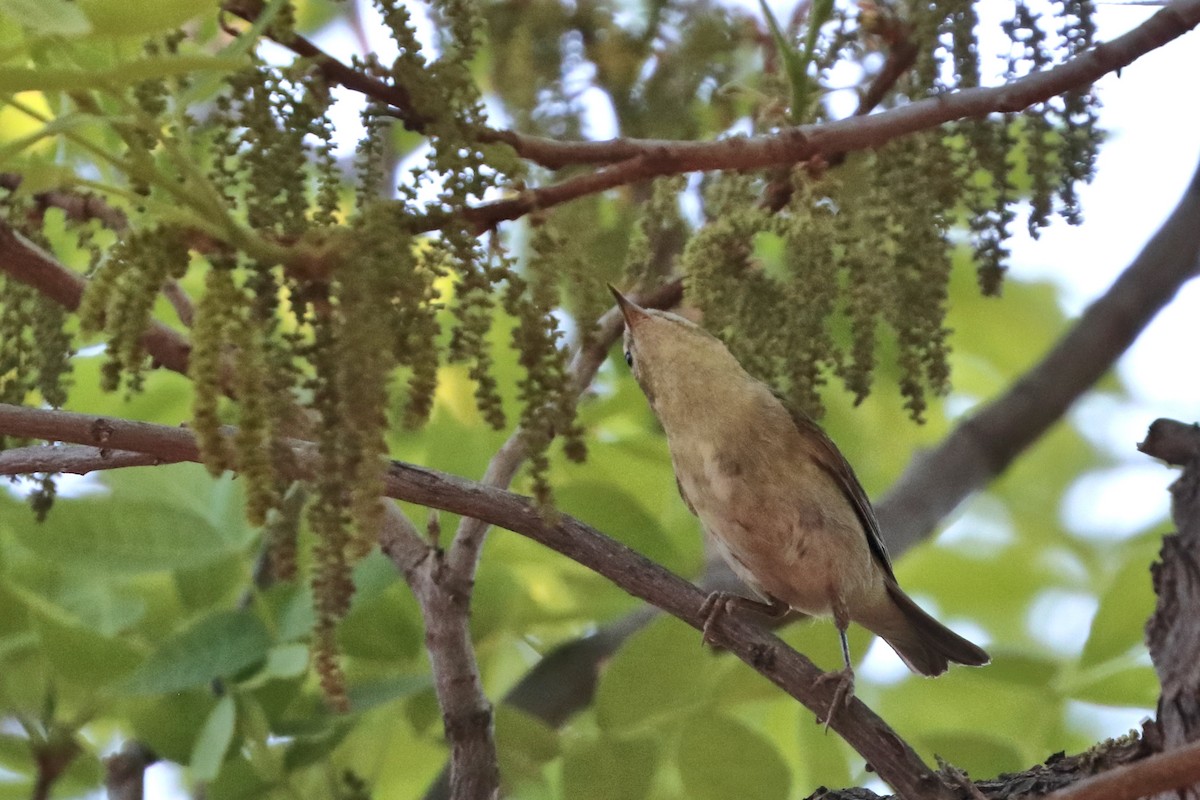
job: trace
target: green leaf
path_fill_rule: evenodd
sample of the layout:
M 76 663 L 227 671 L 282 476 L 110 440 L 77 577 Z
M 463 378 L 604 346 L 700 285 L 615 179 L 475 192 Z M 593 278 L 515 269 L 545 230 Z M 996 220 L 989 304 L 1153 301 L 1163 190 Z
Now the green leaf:
M 164 759 L 183 764 L 188 763 L 194 749 L 196 736 L 211 712 L 213 703 L 211 691 L 207 687 L 199 689 L 150 698 L 134 698 L 128 701 L 126 714 L 133 735 Z
M 496 708 L 495 726 L 499 765 L 503 780 L 510 786 L 521 780 L 527 780 L 539 777 L 542 765 L 559 755 L 559 738 L 557 732 L 536 718 L 507 705 L 501 705 Z
M 1155 609 L 1155 598 L 1149 568 L 1151 563 L 1157 556 L 1160 541 L 1129 548 L 1134 552 L 1124 559 L 1124 563 L 1101 598 L 1080 658 L 1081 667 L 1089 667 L 1123 655 L 1132 648 L 1143 644 L 1146 621 Z
M 419 692 L 429 690 L 433 684 L 432 677 L 426 674 L 420 675 L 403 675 L 379 681 L 357 685 L 351 688 L 349 692 L 351 707 L 356 711 L 363 711 L 397 699 L 407 697 Z
M 23 774 L 31 771 L 34 767 L 31 751 L 30 740 L 26 737 L 8 733 L 0 733 L 0 767 L 7 771 Z
M 100 686 L 126 675 L 142 660 L 142 653 L 125 641 L 109 637 L 61 607 L 33 592 L 11 583 L 8 592 L 30 610 L 41 651 L 58 677 L 87 686 Z
M 349 719 L 342 719 L 335 722 L 327 728 L 313 735 L 296 736 L 286 750 L 284 757 L 284 766 L 287 771 L 291 772 L 314 763 L 324 758 L 343 741 L 347 734 L 354 728 Z
M 217 0 L 79 0 L 79 5 L 90 20 L 96 32 L 100 34 L 123 36 L 143 36 L 171 31 L 202 13 L 217 14 L 219 7 Z
M 676 755 L 676 762 L 689 796 L 701 800 L 724 800 L 733 796 L 745 800 L 774 800 L 787 797 L 790 786 L 790 773 L 784 760 L 772 741 L 730 716 L 716 714 L 694 716 L 683 726 Z
M 356 602 L 347 616 L 339 625 L 338 640 L 347 655 L 390 662 L 412 660 L 422 648 L 423 634 L 416 620 L 415 600 L 411 592 L 398 586 L 361 602 Z
M 242 517 L 240 494 L 229 479 L 212 480 L 197 464 L 168 467 L 139 468 L 106 475 L 104 481 L 113 492 L 74 499 L 60 498 L 45 523 L 36 524 L 22 502 L 0 502 L 0 521 L 9 523 L 21 544 L 58 566 L 80 569 L 89 573 L 125 574 L 199 567 L 241 550 L 253 535 Z
M 202 685 L 216 678 L 229 676 L 264 658 L 271 643 L 269 635 L 261 620 L 247 611 L 222 611 L 205 617 L 185 630 L 167 639 L 120 687 L 129 694 L 149 694 L 173 692 Z
M 35 623 L 41 643 L 41 649 L 59 677 L 86 686 L 100 686 L 128 675 L 142 659 L 142 654 L 129 644 L 118 639 L 107 638 L 82 625 L 72 624 L 50 614 L 37 614 Z
M 274 680 L 285 680 L 298 677 L 305 673 L 308 665 L 309 649 L 307 645 L 298 643 L 275 645 L 268 651 L 265 663 L 253 676 L 239 683 L 242 689 L 255 689 L 261 687 Z
M 641 800 L 649 795 L 650 784 L 655 774 L 659 753 L 659 745 L 655 739 L 647 737 L 629 740 L 599 739 L 575 741 L 568 747 L 563 760 L 563 796 L 575 800 Z
M 673 619 L 660 619 L 637 634 L 622 648 L 602 675 L 596 697 L 596 713 L 601 729 L 611 733 L 628 733 L 677 721 L 704 699 L 715 671 L 715 655 L 702 647 L 701 634 Z
M 1108 706 L 1156 708 L 1161 690 L 1157 674 L 1151 666 L 1140 664 L 1128 664 L 1128 659 L 1117 659 L 1116 662 L 1125 662 L 1125 666 L 1115 663 L 1083 672 L 1065 688 L 1066 693 L 1074 699 Z
M 76 4 L 67 0 L 0 0 L 0 14 L 5 14 L 22 26 L 37 34 L 68 36 L 75 36 L 89 33 L 92 27 L 86 16 Z
M 559 509 L 619 540 L 649 558 L 673 570 L 677 570 L 684 566 L 682 557 L 658 522 L 633 495 L 610 483 L 591 480 L 578 480 L 557 489 L 555 493 L 556 504 Z
M 206 787 L 205 796 L 225 800 L 258 800 L 267 796 L 272 784 L 266 780 L 246 757 L 240 754 L 235 754 L 223 766 L 215 780 Z
M 1006 737 L 966 729 L 958 731 L 927 734 L 922 737 L 924 746 L 954 765 L 977 777 L 989 777 L 1003 770 L 1019 770 L 1026 766 L 1024 753 Z
M 233 72 L 243 65 L 240 61 L 217 56 L 191 55 L 187 56 L 148 56 L 138 60 L 123 63 L 107 69 L 90 70 L 59 68 L 0 67 L 0 91 L 11 93 L 27 91 L 69 91 L 86 89 L 105 90 L 136 84 L 150 79 L 188 75 L 204 72 Z
M 234 735 L 236 718 L 236 709 L 233 695 L 226 694 L 214 706 L 197 737 L 189 763 L 193 779 L 206 782 L 216 779 Z

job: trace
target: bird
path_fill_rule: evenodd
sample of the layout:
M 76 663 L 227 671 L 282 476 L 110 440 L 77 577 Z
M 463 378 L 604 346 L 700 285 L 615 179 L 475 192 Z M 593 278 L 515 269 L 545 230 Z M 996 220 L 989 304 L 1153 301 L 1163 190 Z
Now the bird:
M 844 667 L 820 677 L 837 683 L 825 723 L 852 697 L 854 678 L 846 632 L 852 620 L 882 638 L 913 672 L 929 677 L 944 674 L 951 662 L 973 666 L 988 664 L 989 656 L 983 649 L 939 623 L 900 588 L 871 503 L 848 461 L 824 431 L 806 415 L 789 407 L 769 386 L 747 373 L 722 341 L 688 319 L 667 311 L 642 308 L 609 285 L 625 322 L 624 357 L 665 432 L 681 498 L 700 522 L 712 547 L 755 595 L 754 599 L 727 592 L 711 592 L 702 607 L 704 641 L 712 644 L 711 631 L 721 615 L 741 608 L 779 618 L 791 609 L 812 616 L 831 616 L 839 634 Z

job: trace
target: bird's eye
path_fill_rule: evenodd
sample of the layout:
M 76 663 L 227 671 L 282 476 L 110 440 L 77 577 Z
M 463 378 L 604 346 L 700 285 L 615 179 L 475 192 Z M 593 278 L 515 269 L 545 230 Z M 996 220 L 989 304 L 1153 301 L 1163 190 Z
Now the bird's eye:
M 632 368 L 634 362 L 633 353 L 629 350 L 625 350 L 624 355 L 627 365 Z

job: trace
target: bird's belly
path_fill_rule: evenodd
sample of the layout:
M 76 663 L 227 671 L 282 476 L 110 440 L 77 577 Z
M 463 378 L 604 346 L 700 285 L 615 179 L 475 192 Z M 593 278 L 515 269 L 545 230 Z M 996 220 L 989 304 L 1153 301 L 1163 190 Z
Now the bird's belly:
M 737 481 L 717 470 L 700 471 L 702 478 L 683 485 L 715 548 L 737 575 L 757 592 L 782 600 L 795 609 L 811 615 L 830 615 L 835 600 L 852 608 L 884 591 L 881 575 L 872 558 L 866 537 L 856 519 L 851 522 L 794 490 L 771 493 L 759 481 Z

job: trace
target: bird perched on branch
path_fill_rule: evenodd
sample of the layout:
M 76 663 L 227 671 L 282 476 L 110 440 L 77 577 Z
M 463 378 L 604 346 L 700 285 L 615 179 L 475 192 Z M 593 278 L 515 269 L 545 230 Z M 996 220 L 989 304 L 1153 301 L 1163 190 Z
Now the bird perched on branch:
M 929 616 L 899 587 L 870 502 L 848 462 L 824 432 L 805 415 L 789 410 L 770 388 L 746 372 L 721 341 L 688 320 L 668 312 L 644 309 L 612 289 L 625 320 L 625 358 L 665 431 L 681 495 L 701 524 L 715 549 L 759 600 L 716 591 L 705 601 L 704 639 L 720 615 L 740 607 L 780 617 L 790 608 L 811 615 L 832 615 L 840 636 L 844 668 L 823 677 L 838 681 L 827 722 L 841 701 L 850 698 L 854 681 L 845 630 L 853 620 L 885 640 L 913 672 L 933 677 L 946 671 L 950 662 L 976 666 L 990 661 L 986 652 Z

